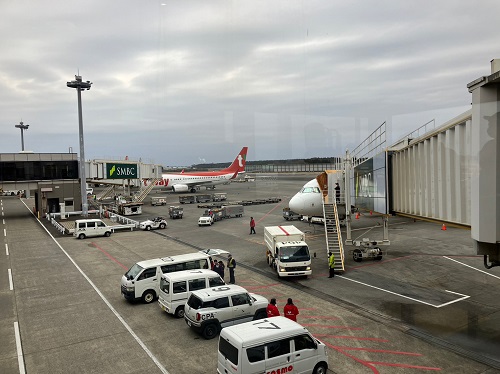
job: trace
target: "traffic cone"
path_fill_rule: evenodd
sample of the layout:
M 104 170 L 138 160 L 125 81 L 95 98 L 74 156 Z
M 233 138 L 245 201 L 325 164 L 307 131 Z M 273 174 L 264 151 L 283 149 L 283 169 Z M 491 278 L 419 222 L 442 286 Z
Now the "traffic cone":
M 372 211 L 370 211 L 370 215 L 372 215 Z
M 441 229 L 442 231 L 446 231 L 447 229 L 445 224 L 443 224 Z
M 357 212 L 355 218 L 355 219 L 359 219 L 359 212 Z

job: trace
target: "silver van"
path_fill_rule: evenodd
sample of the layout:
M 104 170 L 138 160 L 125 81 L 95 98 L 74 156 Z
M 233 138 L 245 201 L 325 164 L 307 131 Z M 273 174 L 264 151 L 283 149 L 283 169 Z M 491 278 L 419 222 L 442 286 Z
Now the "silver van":
M 90 237 L 103 236 L 108 237 L 111 235 L 112 231 L 111 227 L 106 225 L 101 219 L 82 219 L 75 221 L 75 228 L 73 234 L 74 237 L 80 239 L 85 239 L 86 237 Z
M 167 313 L 173 314 L 178 318 L 184 318 L 184 306 L 192 291 L 225 285 L 224 281 L 219 274 L 214 271 L 206 269 L 199 269 L 197 270 L 190 270 L 164 274 L 161 276 L 158 303 L 161 309 Z

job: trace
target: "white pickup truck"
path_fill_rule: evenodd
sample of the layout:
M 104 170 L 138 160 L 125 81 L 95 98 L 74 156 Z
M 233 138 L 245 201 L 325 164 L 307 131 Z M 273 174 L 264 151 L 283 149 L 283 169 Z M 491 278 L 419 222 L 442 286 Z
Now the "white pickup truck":
M 162 217 L 156 217 L 156 218 L 145 220 L 147 221 L 140 222 L 140 228 L 143 230 L 149 231 L 153 229 L 163 229 L 167 227 L 167 221 Z
M 198 221 L 198 226 L 209 226 L 213 224 L 214 220 L 212 215 L 206 215 L 202 216 L 201 216 Z

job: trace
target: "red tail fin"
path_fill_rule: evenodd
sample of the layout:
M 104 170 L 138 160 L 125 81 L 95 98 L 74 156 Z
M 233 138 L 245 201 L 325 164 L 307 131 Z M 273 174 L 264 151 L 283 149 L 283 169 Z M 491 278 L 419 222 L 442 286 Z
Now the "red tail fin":
M 234 178 L 240 173 L 245 172 L 245 169 L 246 159 L 248 147 L 243 147 L 232 163 L 225 171 L 232 172 L 234 173 L 233 179 Z

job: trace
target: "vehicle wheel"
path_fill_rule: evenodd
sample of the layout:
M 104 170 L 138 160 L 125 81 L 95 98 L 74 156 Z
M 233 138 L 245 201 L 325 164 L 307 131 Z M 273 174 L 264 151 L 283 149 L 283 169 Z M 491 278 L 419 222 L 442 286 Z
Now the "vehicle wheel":
M 267 317 L 267 313 L 264 311 L 260 311 L 254 316 L 254 320 L 256 320 L 263 319 Z
M 326 374 L 327 370 L 327 367 L 325 363 L 320 363 L 316 365 L 313 371 L 313 374 Z
M 203 330 L 202 334 L 205 339 L 211 339 L 215 337 L 218 333 L 218 328 L 216 324 L 214 323 L 208 323 Z
M 111 233 L 110 231 L 106 231 L 104 235 L 106 237 L 110 237 Z
M 155 295 L 154 291 L 150 290 L 148 290 L 143 293 L 142 298 L 143 302 L 147 304 L 151 303 L 155 299 Z
M 178 318 L 183 318 L 185 313 L 184 306 L 182 305 L 177 308 L 175 312 L 175 316 Z
M 165 229 L 166 225 L 163 223 L 161 223 L 159 227 L 161 228 L 159 229 Z
M 151 230 L 151 226 L 146 226 L 146 231 L 150 231 Z
M 357 249 L 356 248 L 353 252 L 353 260 L 357 262 L 361 262 L 362 260 L 362 254 L 361 250 Z
M 81 233 L 82 234 L 79 234 L 78 238 L 81 239 L 85 239 L 86 235 L 85 237 L 85 234 Z

